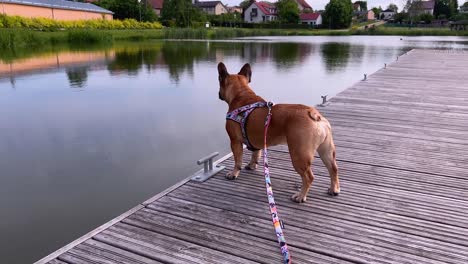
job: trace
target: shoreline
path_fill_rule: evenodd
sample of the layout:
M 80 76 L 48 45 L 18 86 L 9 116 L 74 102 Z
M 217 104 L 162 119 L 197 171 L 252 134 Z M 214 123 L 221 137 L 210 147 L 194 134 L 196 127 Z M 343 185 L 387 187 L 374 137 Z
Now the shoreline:
M 54 50 L 66 47 L 73 49 L 82 49 L 85 45 L 87 48 L 107 46 L 109 47 L 115 44 L 125 42 L 136 42 L 152 40 L 226 40 L 245 37 L 294 36 L 351 36 L 355 35 L 378 36 L 451 36 L 468 37 L 468 31 L 452 31 L 447 28 L 409 28 L 380 26 L 373 29 L 351 29 L 339 30 L 317 29 L 256 29 L 234 28 L 212 28 L 208 29 L 180 28 L 149 29 L 129 30 L 115 30 L 93 29 L 46 31 L 42 31 L 27 29 L 12 29 L 0 28 L 0 60 L 6 61 L 23 56 L 34 51 L 41 50 L 43 51 Z

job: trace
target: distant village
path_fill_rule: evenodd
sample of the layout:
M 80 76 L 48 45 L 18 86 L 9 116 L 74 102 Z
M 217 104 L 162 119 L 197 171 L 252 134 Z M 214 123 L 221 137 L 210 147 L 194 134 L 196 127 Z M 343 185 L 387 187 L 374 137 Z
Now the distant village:
M 409 0 L 399 13 L 398 6 L 390 3 L 386 8 L 378 7 L 368 8 L 367 1 L 331 0 L 323 10 L 316 10 L 305 0 L 279 0 L 273 2 L 250 0 L 244 0 L 236 6 L 229 6 L 220 1 L 180 0 L 139 0 L 135 1 L 119 0 L 54 0 L 53 3 L 42 0 L 0 0 L 2 14 L 31 17 L 45 17 L 59 20 L 94 19 L 98 18 L 111 19 L 137 18 L 139 12 L 139 21 L 161 21 L 165 26 L 194 27 L 216 26 L 245 27 L 250 27 L 317 28 L 336 28 L 365 27 L 379 25 L 383 23 L 446 26 L 450 20 L 468 20 L 468 1 L 458 8 L 457 0 Z M 119 12 L 111 7 L 121 8 Z M 124 5 L 133 10 L 125 10 Z M 339 20 L 343 20 L 342 24 L 337 24 Z M 50 8 L 46 13 L 45 8 Z M 468 23 L 464 23 L 464 29 Z

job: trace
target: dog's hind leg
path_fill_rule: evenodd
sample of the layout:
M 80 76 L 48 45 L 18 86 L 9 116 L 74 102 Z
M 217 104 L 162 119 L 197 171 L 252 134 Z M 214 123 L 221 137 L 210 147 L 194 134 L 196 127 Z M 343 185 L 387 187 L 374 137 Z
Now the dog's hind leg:
M 302 180 L 302 185 L 300 191 L 292 195 L 291 199 L 295 202 L 301 203 L 306 201 L 308 193 L 314 179 L 313 173 L 311 169 L 311 164 L 313 160 L 313 155 L 305 157 L 302 155 L 299 156 L 295 155 L 291 155 L 293 166 L 297 173 L 301 176 Z
M 250 163 L 245 166 L 245 169 L 248 170 L 255 170 L 257 168 L 260 156 L 261 156 L 262 150 L 255 150 L 257 151 L 253 151 L 252 154 Z
M 327 168 L 330 176 L 331 182 L 330 188 L 328 190 L 328 194 L 332 196 L 337 196 L 340 192 L 340 186 L 338 172 L 338 167 L 336 161 L 336 151 L 332 136 L 330 131 L 323 143 L 317 148 L 317 152 L 318 152 L 322 161 Z

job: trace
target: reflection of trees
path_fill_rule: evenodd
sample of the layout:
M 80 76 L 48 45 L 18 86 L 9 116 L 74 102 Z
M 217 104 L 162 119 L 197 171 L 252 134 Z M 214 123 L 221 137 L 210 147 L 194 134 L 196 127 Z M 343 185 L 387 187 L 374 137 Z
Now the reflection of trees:
M 124 72 L 130 75 L 137 75 L 141 67 L 142 63 L 142 49 L 138 48 L 137 49 L 130 48 L 121 50 L 115 52 L 115 60 L 108 64 L 108 69 L 111 74 L 118 74 Z
M 351 45 L 348 43 L 324 43 L 321 47 L 322 57 L 326 67 L 326 71 L 333 72 L 342 69 L 346 67 L 350 56 L 350 51 Z
M 311 53 L 313 49 L 312 44 L 302 43 L 271 43 L 272 55 L 272 59 L 277 65 L 280 69 L 290 68 L 305 60 Z
M 168 69 L 170 77 L 175 81 L 179 81 L 181 73 L 182 73 L 186 70 L 191 74 L 193 74 L 193 69 L 194 63 L 202 58 L 206 58 L 209 48 L 207 48 L 206 43 L 200 42 L 165 42 L 161 50 L 164 62 Z
M 66 73 L 71 87 L 77 88 L 81 88 L 85 86 L 88 76 L 88 68 L 86 65 L 85 67 L 81 67 L 71 68 L 66 69 Z

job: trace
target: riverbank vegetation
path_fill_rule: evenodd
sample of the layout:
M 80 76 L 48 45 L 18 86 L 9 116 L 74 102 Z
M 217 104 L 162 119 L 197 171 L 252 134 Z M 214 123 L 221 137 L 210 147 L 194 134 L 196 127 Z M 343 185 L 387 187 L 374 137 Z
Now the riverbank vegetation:
M 16 16 L 12 16 L 0 15 L 0 28 L 30 29 L 46 31 L 54 31 L 64 29 L 161 29 L 162 25 L 158 22 L 139 22 L 135 19 L 113 20 L 100 20 L 96 19 L 90 20 L 64 21 L 45 18 L 31 18 Z

